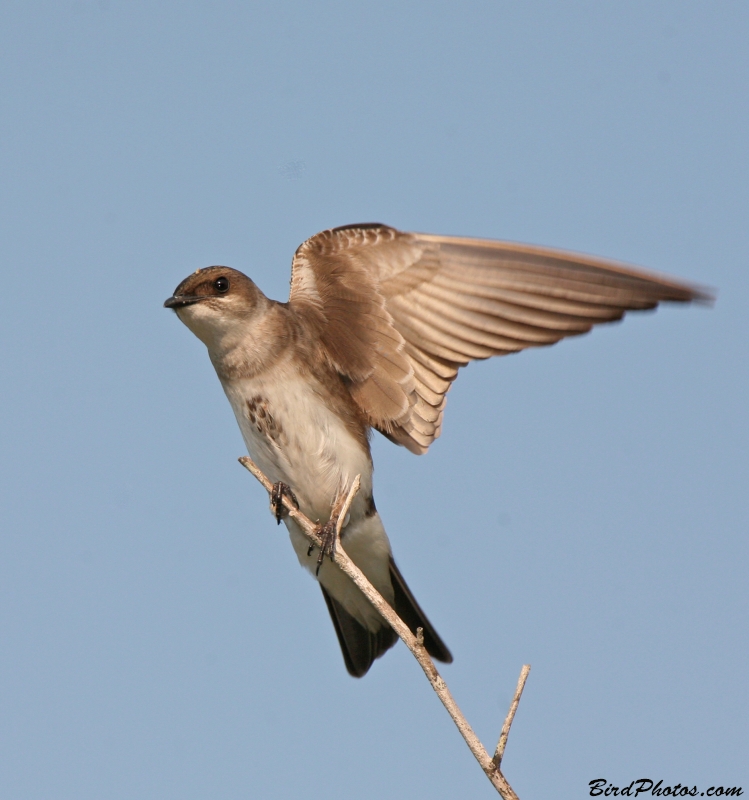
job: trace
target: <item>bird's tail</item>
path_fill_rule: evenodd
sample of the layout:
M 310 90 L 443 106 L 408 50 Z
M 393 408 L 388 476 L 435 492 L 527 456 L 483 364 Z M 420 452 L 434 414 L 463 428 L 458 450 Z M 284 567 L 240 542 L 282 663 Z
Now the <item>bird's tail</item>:
M 452 663 L 453 658 L 449 650 L 433 627 L 411 592 L 391 555 L 390 562 L 390 574 L 394 592 L 394 609 L 400 618 L 404 621 L 414 635 L 418 627 L 423 628 L 424 645 L 428 653 L 435 659 L 444 663 Z
M 381 656 L 395 644 L 398 638 L 394 631 L 384 622 L 377 632 L 372 632 L 357 620 L 334 598 L 320 585 L 341 647 L 347 671 L 354 677 L 361 677 L 366 674 L 374 661 Z M 389 566 L 394 595 L 393 609 L 415 635 L 418 627 L 422 627 L 425 648 L 432 657 L 444 663 L 452 663 L 452 655 L 431 624 L 410 591 L 397 566 L 391 557 Z

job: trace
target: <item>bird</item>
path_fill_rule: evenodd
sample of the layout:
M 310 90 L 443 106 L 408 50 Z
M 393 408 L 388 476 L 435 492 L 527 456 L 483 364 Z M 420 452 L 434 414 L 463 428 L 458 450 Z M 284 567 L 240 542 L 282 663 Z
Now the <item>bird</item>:
M 373 496 L 370 438 L 373 429 L 417 455 L 424 454 L 441 432 L 447 393 L 461 368 L 470 362 L 547 345 L 587 332 L 595 325 L 621 319 L 626 312 L 652 309 L 662 302 L 711 302 L 711 294 L 702 288 L 605 259 L 554 249 L 503 241 L 404 232 L 380 223 L 361 223 L 324 230 L 301 243 L 293 257 L 288 302 L 270 300 L 247 275 L 226 266 L 207 266 L 186 277 L 164 303 L 203 342 L 232 409 L 251 457 L 274 484 L 271 506 L 279 523 L 283 518 L 299 562 L 318 580 L 349 674 L 359 678 L 398 640 L 393 630 L 334 563 L 315 552 L 279 500 L 285 492 L 310 519 L 329 522 L 332 504 L 360 474 L 361 482 L 339 540 L 352 560 L 413 632 L 421 627 L 425 649 L 434 659 L 450 664 L 453 656 L 415 599 L 397 565 Z

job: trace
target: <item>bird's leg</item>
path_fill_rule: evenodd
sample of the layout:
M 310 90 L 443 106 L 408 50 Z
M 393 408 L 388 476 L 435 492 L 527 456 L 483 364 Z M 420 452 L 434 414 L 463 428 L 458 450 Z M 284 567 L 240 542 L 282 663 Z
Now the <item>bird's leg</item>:
M 290 487 L 281 481 L 273 484 L 271 495 L 271 510 L 275 517 L 278 525 L 288 512 L 283 503 L 283 496 L 285 495 L 293 502 L 297 509 L 299 509 L 299 505 L 298 501 Z
M 319 527 L 317 532 L 322 541 L 322 546 L 317 560 L 316 575 L 318 575 L 325 556 L 328 554 L 332 561 L 335 555 L 337 539 L 336 524 L 336 520 L 332 519 L 325 524 Z M 310 548 L 307 555 L 311 554 L 312 548 Z

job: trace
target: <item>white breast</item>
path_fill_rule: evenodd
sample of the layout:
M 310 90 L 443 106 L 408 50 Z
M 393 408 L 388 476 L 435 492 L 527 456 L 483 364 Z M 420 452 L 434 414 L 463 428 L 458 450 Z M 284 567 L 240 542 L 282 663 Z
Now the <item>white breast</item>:
M 237 419 L 250 455 L 272 482 L 283 481 L 294 491 L 303 512 L 313 520 L 327 521 L 335 497 L 350 486 L 356 475 L 361 475 L 361 489 L 355 500 L 341 538 L 347 552 L 387 600 L 393 602 L 393 593 L 389 572 L 390 544 L 378 514 L 367 515 L 367 499 L 372 496 L 372 465 L 368 453 L 350 432 L 344 423 L 324 402 L 324 387 L 315 385 L 292 369 L 276 365 L 272 375 L 222 382 Z M 383 623 L 378 614 L 344 574 L 326 559 L 318 576 L 316 572 L 317 552 L 309 554 L 309 543 L 293 521 L 287 518 L 286 523 L 294 549 L 301 565 L 312 572 L 331 594 L 363 625 L 376 632 Z
M 351 434 L 341 419 L 324 403 L 321 394 L 306 376 L 302 377 L 294 370 L 280 367 L 273 370 L 272 379 L 265 375 L 223 383 L 224 389 L 231 404 L 250 455 L 272 482 L 283 481 L 293 489 L 303 511 L 312 519 L 327 519 L 332 501 L 338 492 L 349 486 L 357 474 L 361 475 L 362 485 L 361 498 L 371 496 L 372 467 L 368 454 Z

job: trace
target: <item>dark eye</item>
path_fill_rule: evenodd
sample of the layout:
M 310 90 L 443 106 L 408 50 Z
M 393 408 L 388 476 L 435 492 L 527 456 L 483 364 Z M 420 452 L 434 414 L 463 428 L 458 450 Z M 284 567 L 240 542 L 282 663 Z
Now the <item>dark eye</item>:
M 225 277 L 222 276 L 217 278 L 213 283 L 214 288 L 221 293 L 226 293 L 229 289 L 229 280 Z

